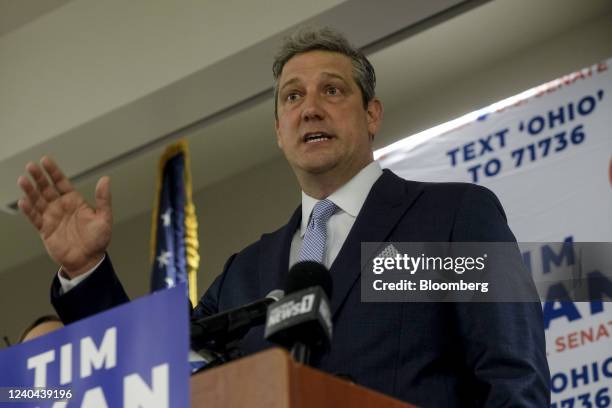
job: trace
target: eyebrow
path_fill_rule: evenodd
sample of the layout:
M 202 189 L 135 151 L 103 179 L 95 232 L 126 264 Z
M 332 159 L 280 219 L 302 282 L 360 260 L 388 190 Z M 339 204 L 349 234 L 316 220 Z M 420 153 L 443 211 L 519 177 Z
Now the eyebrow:
M 337 79 L 344 83 L 346 85 L 348 85 L 345 79 L 341 75 L 334 73 L 328 72 L 324 72 L 320 75 L 325 79 L 331 78 L 333 79 Z M 300 83 L 301 81 L 298 77 L 294 77 L 286 82 L 280 87 L 279 92 L 279 93 L 283 91 L 286 87 L 297 83 Z
M 299 83 L 301 81 L 296 77 L 294 77 L 286 82 L 280 87 L 279 92 L 279 93 L 284 90 L 287 86 L 289 86 L 293 84 Z
M 323 77 L 334 78 L 332 79 L 337 79 L 346 84 L 348 84 L 347 83 L 343 76 L 333 73 L 323 72 L 322 75 Z

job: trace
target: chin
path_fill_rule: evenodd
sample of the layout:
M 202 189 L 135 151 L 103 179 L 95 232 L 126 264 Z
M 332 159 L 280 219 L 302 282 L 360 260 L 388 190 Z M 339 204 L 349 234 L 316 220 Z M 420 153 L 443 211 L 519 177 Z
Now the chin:
M 336 167 L 336 163 L 329 161 L 321 161 L 313 163 L 313 162 L 306 163 L 300 166 L 299 167 L 302 172 L 310 174 L 315 175 L 323 174 L 331 170 Z

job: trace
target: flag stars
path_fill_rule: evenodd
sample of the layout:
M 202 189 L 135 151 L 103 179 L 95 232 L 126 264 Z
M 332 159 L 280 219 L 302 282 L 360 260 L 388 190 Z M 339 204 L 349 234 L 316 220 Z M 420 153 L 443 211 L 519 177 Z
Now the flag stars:
M 167 209 L 160 217 L 163 222 L 163 226 L 165 227 L 169 227 L 171 224 L 171 218 L 172 208 L 167 208 Z
M 157 259 L 159 268 L 161 268 L 169 266 L 170 259 L 172 258 L 172 253 L 169 251 L 162 251 L 160 255 L 155 259 Z

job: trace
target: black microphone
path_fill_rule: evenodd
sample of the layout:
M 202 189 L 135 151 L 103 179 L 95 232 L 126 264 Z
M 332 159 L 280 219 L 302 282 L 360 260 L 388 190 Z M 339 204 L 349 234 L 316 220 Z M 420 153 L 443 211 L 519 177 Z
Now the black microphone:
M 288 274 L 286 284 L 286 296 L 281 300 L 269 306 L 266 320 L 265 333 L 265 339 L 291 350 L 292 357 L 299 362 L 308 364 L 310 357 L 311 350 L 326 350 L 330 345 L 332 334 L 332 326 L 330 306 L 330 300 L 332 293 L 332 280 L 327 268 L 319 263 L 310 261 L 306 261 L 293 265 Z
M 212 350 L 219 352 L 223 352 L 228 344 L 245 336 L 248 331 L 254 327 L 265 323 L 266 315 L 268 306 L 281 299 L 284 295 L 283 290 L 273 290 L 264 298 L 245 305 L 210 316 L 192 320 L 190 326 L 190 332 L 191 346 L 193 350 L 199 350 L 203 349 Z

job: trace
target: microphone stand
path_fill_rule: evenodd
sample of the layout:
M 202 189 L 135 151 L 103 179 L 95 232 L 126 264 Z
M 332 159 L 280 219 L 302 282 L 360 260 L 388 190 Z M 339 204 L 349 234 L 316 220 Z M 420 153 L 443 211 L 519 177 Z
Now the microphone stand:
M 311 352 L 310 347 L 303 343 L 298 341 L 292 346 L 291 351 L 291 355 L 294 360 L 300 363 L 308 365 L 309 364 Z

